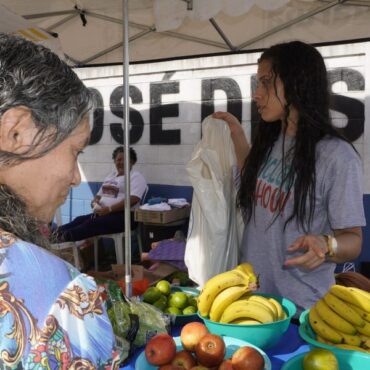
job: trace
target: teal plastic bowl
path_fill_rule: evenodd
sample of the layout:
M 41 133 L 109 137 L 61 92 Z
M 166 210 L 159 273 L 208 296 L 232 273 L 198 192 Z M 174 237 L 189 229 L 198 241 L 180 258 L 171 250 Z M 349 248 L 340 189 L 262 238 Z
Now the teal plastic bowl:
M 370 368 L 370 356 L 366 359 L 362 356 L 360 356 L 361 352 L 351 351 L 352 353 L 349 354 L 349 351 L 336 352 L 335 354 L 337 358 L 340 370 L 364 370 Z M 290 359 L 283 365 L 282 370 L 303 370 L 303 358 L 307 352 L 295 356 Z
M 300 323 L 299 330 L 299 334 L 303 340 L 304 340 L 308 343 L 310 348 L 324 348 L 332 351 L 338 358 L 338 359 L 343 357 L 343 369 L 357 369 L 361 370 L 370 369 L 370 353 L 368 354 L 364 352 L 355 351 L 343 349 L 316 341 L 316 335 L 311 326 L 309 322 L 309 310 L 304 310 L 306 311 L 302 312 L 299 319 Z M 362 366 L 359 365 L 361 362 Z M 342 367 L 339 368 L 342 370 Z
M 225 359 L 232 357 L 233 353 L 239 348 L 245 346 L 249 346 L 254 348 L 259 351 L 264 358 L 265 362 L 264 370 L 272 370 L 271 362 L 269 358 L 266 353 L 259 348 L 250 343 L 245 342 L 235 338 L 225 337 L 223 338 L 226 348 Z M 144 351 L 143 350 L 138 357 L 135 363 L 135 370 L 157 370 L 159 367 L 151 365 L 147 362 Z M 183 350 L 180 337 L 176 337 L 174 338 L 176 345 L 177 352 Z
M 198 317 L 197 313 L 193 313 L 195 314 L 183 315 L 176 315 L 174 322 L 175 327 L 176 326 L 182 326 L 190 322 L 195 321 L 200 321 L 199 317 Z M 193 295 L 191 296 L 197 297 L 200 293 L 199 289 L 188 287 L 180 287 L 175 286 L 171 287 L 171 293 L 178 292 L 176 291 L 181 291 L 188 295 Z
M 272 347 L 278 343 L 283 335 L 288 329 L 291 319 L 296 314 L 296 307 L 293 302 L 286 298 L 273 295 L 259 293 L 258 295 L 274 298 L 281 304 L 287 315 L 286 319 L 265 324 L 255 325 L 226 324 L 212 321 L 198 314 L 203 320 L 208 329 L 211 333 L 226 336 L 237 338 L 251 343 L 260 348 L 265 349 Z

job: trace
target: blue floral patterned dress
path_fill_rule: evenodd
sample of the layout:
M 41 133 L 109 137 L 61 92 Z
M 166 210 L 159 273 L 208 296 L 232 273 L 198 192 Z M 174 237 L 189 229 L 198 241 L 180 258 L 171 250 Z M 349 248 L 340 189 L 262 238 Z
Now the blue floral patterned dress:
M 39 247 L 18 239 L 11 234 L 0 230 L 0 369 L 100 369 L 118 369 L 120 353 L 115 346 L 115 340 L 110 322 L 106 314 L 100 294 L 93 278 L 81 273 L 68 263 Z

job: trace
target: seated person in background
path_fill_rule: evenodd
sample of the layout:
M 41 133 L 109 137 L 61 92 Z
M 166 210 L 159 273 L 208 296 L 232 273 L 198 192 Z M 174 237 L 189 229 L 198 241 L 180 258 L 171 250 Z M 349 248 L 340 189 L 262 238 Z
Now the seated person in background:
M 48 49 L 21 38 L 0 33 L 0 284 L 0 369 L 118 369 L 120 360 L 112 328 L 94 279 L 81 273 L 72 266 L 49 252 L 49 243 L 43 227 L 51 221 L 56 210 L 65 200 L 71 186 L 77 186 L 81 180 L 77 160 L 80 153 L 88 143 L 90 135 L 89 112 L 93 106 L 93 97 L 71 68 Z
M 177 230 L 173 238 L 159 241 L 151 243 L 151 249 L 149 252 L 145 252 L 141 254 L 141 260 L 144 266 L 145 264 L 149 269 L 156 268 L 159 262 L 164 262 L 170 264 L 174 266 L 178 269 L 182 271 L 188 271 L 184 261 L 184 257 L 186 244 L 186 240 L 182 230 Z
M 90 204 L 94 213 L 77 217 L 71 222 L 63 225 L 57 228 L 56 233 L 58 240 L 63 241 L 78 241 L 99 235 L 123 232 L 125 227 L 124 220 L 124 211 L 126 203 L 125 196 L 124 155 L 124 149 L 121 145 L 113 151 L 112 158 L 117 170 L 107 176 L 97 194 Z M 133 148 L 130 148 L 130 196 L 129 205 L 131 209 L 138 207 L 147 187 L 147 184 L 143 176 L 139 172 L 131 170 L 137 160 L 137 155 Z M 132 215 L 131 220 L 131 229 L 134 228 L 134 220 Z

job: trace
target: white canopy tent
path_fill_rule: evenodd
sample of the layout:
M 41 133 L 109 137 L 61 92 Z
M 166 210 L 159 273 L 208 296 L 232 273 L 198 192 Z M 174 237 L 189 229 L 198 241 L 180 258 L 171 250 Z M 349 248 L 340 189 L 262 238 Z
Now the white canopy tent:
M 139 62 L 180 57 L 220 53 L 233 53 L 260 49 L 275 43 L 294 39 L 298 39 L 311 43 L 338 42 L 370 38 L 370 0 L 162 0 L 32 0 L 0 0 L 0 4 L 6 7 L 9 11 L 23 16 L 23 18 L 12 17 L 14 23 L 19 22 L 19 26 L 10 29 L 5 27 L 9 22 L 1 22 L 0 31 L 24 33 L 18 31 L 29 27 L 28 20 L 41 29 L 58 36 L 68 64 L 82 66 L 106 63 L 124 63 L 124 125 L 126 197 L 129 198 L 129 148 L 128 124 L 129 110 L 128 85 L 128 62 Z M 126 293 L 131 296 L 131 233 L 126 231 Z M 125 214 L 125 229 L 130 231 L 130 213 L 128 208 Z M 11 14 L 6 9 L 1 13 L 0 18 L 5 19 Z
M 370 37 L 370 0 L 129 0 L 129 17 L 130 62 L 134 62 L 215 53 L 229 53 L 263 48 L 280 41 L 294 39 L 300 39 L 310 43 L 335 42 Z M 108 63 L 122 63 L 122 39 L 122 0 L 1 0 L 0 3 L 43 29 L 57 34 L 69 62 L 74 65 L 86 65 Z

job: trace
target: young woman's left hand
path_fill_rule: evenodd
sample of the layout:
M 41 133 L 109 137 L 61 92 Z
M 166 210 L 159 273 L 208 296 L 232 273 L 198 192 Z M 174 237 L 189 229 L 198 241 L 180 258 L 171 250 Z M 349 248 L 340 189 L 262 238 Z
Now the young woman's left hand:
M 298 238 L 288 247 L 287 251 L 291 253 L 299 251 L 305 252 L 300 255 L 286 260 L 283 267 L 291 267 L 289 266 L 301 267 L 308 270 L 312 270 L 316 268 L 322 264 L 325 260 L 325 254 L 328 250 L 326 238 L 321 235 L 305 235 Z

